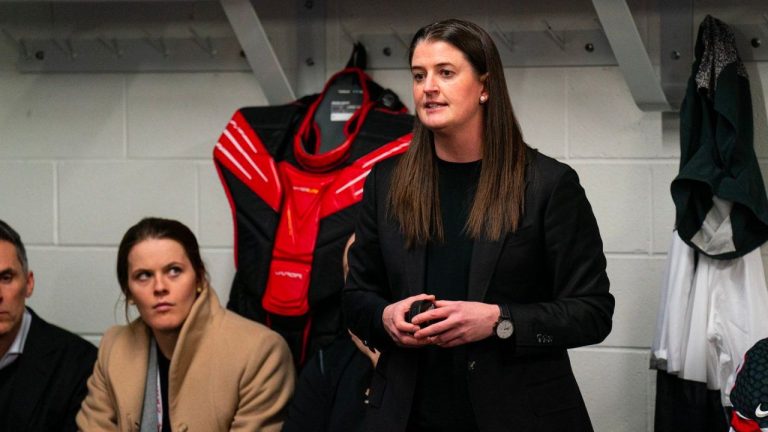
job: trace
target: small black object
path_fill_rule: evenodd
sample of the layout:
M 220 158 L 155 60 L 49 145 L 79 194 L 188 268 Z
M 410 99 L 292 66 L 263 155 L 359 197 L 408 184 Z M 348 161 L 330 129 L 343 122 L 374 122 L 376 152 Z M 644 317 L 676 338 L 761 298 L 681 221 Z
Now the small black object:
M 754 38 L 750 40 L 752 48 L 753 47 L 756 48 L 760 47 L 762 43 L 760 39 L 758 38 Z
M 435 308 L 435 306 L 433 302 L 429 300 L 418 300 L 412 303 L 407 313 L 405 318 L 406 322 L 411 323 L 413 318 L 419 314 Z M 424 328 L 433 323 L 432 321 L 421 323 L 421 327 Z
M 593 44 L 591 43 L 586 43 L 584 49 L 588 52 L 593 52 L 595 48 Z

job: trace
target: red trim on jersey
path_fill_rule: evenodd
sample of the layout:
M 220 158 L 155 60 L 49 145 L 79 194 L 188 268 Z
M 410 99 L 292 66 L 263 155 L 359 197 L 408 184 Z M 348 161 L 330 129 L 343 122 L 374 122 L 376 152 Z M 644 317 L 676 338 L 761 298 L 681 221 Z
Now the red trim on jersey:
M 218 161 L 250 188 L 258 194 L 273 210 L 278 211 L 281 205 L 282 190 L 274 160 L 267 151 L 262 142 L 239 111 L 234 115 L 223 132 L 214 150 L 214 158 Z
M 294 155 L 299 163 L 306 169 L 315 171 L 328 169 L 343 163 L 347 157 L 352 144 L 356 138 L 368 113 L 375 105 L 370 99 L 367 83 L 368 77 L 362 70 L 355 68 L 347 68 L 335 74 L 327 82 L 321 94 L 310 106 L 294 137 Z M 345 124 L 344 130 L 346 137 L 343 142 L 331 150 L 321 154 L 313 154 L 306 151 L 305 143 L 316 152 L 321 148 L 321 135 L 317 124 L 314 120 L 315 114 L 319 106 L 323 101 L 330 85 L 341 75 L 350 74 L 356 75 L 363 92 L 363 100 L 359 109 L 355 111 Z M 313 137 L 315 142 L 309 142 Z
M 323 174 L 305 172 L 286 162 L 280 162 L 278 166 L 281 182 L 285 188 L 283 204 L 275 239 L 267 284 L 262 301 L 263 308 L 268 312 L 284 316 L 301 316 L 309 313 L 308 292 L 315 248 L 321 219 L 361 201 L 364 181 L 374 164 L 382 160 L 404 152 L 410 144 L 410 134 L 377 149 L 342 169 Z
M 330 193 L 325 196 L 320 216 L 322 218 L 355 204 L 361 200 L 365 179 L 374 165 L 380 161 L 405 152 L 412 138 L 412 134 L 408 134 L 385 145 L 358 159 L 350 165 L 337 172 L 334 182 L 329 188 Z

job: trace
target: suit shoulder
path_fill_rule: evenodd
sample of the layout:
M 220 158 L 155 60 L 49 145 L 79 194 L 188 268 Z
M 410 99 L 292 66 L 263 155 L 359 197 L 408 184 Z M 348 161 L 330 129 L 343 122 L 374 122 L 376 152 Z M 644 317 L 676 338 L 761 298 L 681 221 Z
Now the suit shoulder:
M 527 154 L 528 162 L 532 168 L 540 172 L 545 173 L 551 176 L 558 177 L 569 171 L 573 171 L 573 168 L 567 164 L 534 149 L 530 149 Z
M 398 163 L 404 155 L 400 154 L 386 159 L 377 163 L 372 169 L 368 177 L 374 181 L 376 186 L 376 189 L 380 191 L 384 191 L 388 190 L 393 174 Z
M 531 149 L 527 155 L 527 173 L 526 171 L 527 180 L 542 189 L 546 190 L 550 190 L 560 183 L 565 176 L 573 176 L 578 182 L 578 177 L 574 169 L 567 164 L 557 160 L 538 151 Z
M 389 177 L 396 166 L 398 162 L 402 157 L 402 153 L 388 158 L 376 163 L 372 170 L 372 173 L 376 173 L 377 176 L 384 176 Z
M 73 351 L 82 355 L 88 355 L 95 356 L 97 350 L 95 346 L 90 342 L 78 335 L 53 324 L 49 323 L 36 315 L 33 315 L 33 324 L 36 324 L 40 330 L 38 334 L 43 335 L 44 338 L 54 343 L 61 348 Z

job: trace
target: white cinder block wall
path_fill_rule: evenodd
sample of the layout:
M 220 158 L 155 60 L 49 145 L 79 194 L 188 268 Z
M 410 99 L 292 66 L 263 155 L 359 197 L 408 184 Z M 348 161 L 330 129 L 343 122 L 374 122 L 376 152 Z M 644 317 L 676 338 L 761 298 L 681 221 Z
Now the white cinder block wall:
M 0 41 L 0 217 L 16 227 L 26 241 L 37 284 L 30 304 L 45 318 L 96 342 L 108 326 L 125 321 L 114 274 L 116 246 L 125 230 L 142 216 L 153 215 L 176 218 L 191 226 L 199 237 L 215 288 L 226 300 L 233 273 L 231 215 L 210 157 L 214 143 L 233 111 L 242 106 L 267 104 L 257 77 L 250 73 L 22 74 L 16 71 L 16 48 L 6 40 Z M 644 113 L 637 108 L 617 67 L 512 68 L 506 71 L 511 98 L 529 144 L 572 165 L 578 171 L 599 222 L 605 245 L 612 288 L 617 301 L 613 332 L 601 345 L 572 350 L 573 364 L 597 431 L 652 431 L 655 372 L 648 371 L 649 347 L 653 337 L 660 281 L 674 216 L 668 185 L 676 173 L 679 154 L 677 122 L 658 113 Z M 345 33 L 354 34 L 375 29 L 408 34 L 437 17 L 462 16 L 491 28 L 539 29 L 542 16 L 566 29 L 592 22 L 594 14 L 588 2 L 520 2 L 514 8 L 501 1 L 467 2 L 446 7 L 444 2 L 361 2 L 357 0 L 327 0 L 327 74 L 343 66 L 351 48 Z M 756 148 L 762 161 L 768 159 L 765 94 L 762 81 L 768 78 L 768 66 L 750 64 L 755 112 Z M 385 86 L 392 88 L 412 107 L 407 70 L 373 70 L 370 74 Z M 275 2 L 263 17 L 277 46 L 294 25 Z M 641 33 L 654 29 L 654 19 L 636 15 Z M 697 19 L 708 11 L 697 8 Z

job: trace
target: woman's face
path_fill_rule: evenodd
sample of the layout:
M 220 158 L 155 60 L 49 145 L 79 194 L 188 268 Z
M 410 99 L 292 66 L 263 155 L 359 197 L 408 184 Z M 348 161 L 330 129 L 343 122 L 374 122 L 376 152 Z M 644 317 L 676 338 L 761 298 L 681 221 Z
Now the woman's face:
M 196 298 L 197 276 L 181 244 L 171 239 L 147 239 L 136 244 L 128 254 L 128 286 L 130 297 L 135 303 L 142 319 L 154 332 L 169 333 L 179 332 L 189 313 Z
M 451 44 L 441 41 L 421 41 L 416 45 L 411 62 L 414 102 L 420 122 L 434 132 L 445 134 L 461 131 L 468 127 L 483 127 L 483 110 L 480 102 L 481 96 L 488 97 L 485 87 L 480 77 L 461 51 Z

